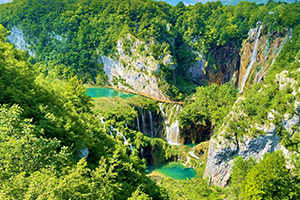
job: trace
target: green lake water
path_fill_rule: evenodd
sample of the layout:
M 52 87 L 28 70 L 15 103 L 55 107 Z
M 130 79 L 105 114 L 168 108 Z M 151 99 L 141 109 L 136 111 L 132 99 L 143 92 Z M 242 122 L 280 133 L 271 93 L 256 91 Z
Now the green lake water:
M 171 163 L 170 163 L 158 165 L 152 166 L 154 165 L 148 165 L 147 168 L 149 174 L 153 172 L 158 172 L 163 174 L 174 179 L 177 179 L 186 180 L 186 178 L 192 179 L 196 174 L 196 171 L 192 168 L 184 168 L 186 167 L 182 164 L 178 162 L 173 162 Z
M 93 98 L 108 97 L 115 97 L 117 96 L 121 98 L 125 99 L 129 97 L 133 97 L 134 95 L 135 94 L 128 93 L 117 91 L 113 89 L 109 88 L 104 88 L 97 87 L 93 88 L 87 88 L 85 94 Z
M 192 143 L 188 144 L 185 144 L 183 145 L 188 146 L 192 148 L 195 146 L 196 146 L 200 143 Z

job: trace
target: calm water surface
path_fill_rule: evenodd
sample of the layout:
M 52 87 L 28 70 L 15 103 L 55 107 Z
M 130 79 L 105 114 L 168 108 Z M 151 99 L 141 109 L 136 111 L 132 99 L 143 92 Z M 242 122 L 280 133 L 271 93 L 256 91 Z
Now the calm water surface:
M 170 177 L 174 179 L 177 179 L 186 180 L 186 178 L 192 179 L 196 174 L 196 171 L 192 168 L 184 168 L 186 167 L 182 164 L 178 162 L 173 162 L 171 163 L 170 163 L 158 165 L 152 166 L 154 165 L 148 165 L 147 167 L 148 173 L 152 173 L 154 171 L 161 173 Z
M 134 95 L 134 94 L 122 92 L 109 88 L 102 88 L 99 87 L 95 88 L 87 88 L 86 91 L 86 95 L 87 95 L 93 98 L 108 97 L 113 97 L 117 96 L 122 98 L 125 99 L 129 97 L 133 97 Z

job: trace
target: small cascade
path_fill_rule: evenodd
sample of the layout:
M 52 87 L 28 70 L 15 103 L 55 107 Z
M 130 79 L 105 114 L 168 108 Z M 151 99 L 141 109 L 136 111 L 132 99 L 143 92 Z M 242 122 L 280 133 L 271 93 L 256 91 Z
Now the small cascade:
M 165 113 L 163 109 L 163 104 L 161 103 L 160 102 L 159 106 L 164 118 L 165 127 L 166 131 L 166 138 L 168 143 L 172 145 L 179 145 L 180 143 L 179 144 L 180 137 L 179 122 L 180 121 L 176 120 L 170 124 L 171 118 L 173 114 L 173 110 L 175 109 L 178 113 L 179 108 L 178 105 L 174 105 L 171 109 L 170 111 L 170 115 L 168 117 L 167 114 L 167 110 Z
M 179 141 L 180 137 L 179 122 L 177 119 L 176 121 L 171 124 L 170 126 L 166 126 L 166 130 L 167 134 L 166 138 L 168 143 L 172 145 L 180 145 Z
M 103 115 L 102 117 L 99 117 L 101 125 L 102 124 L 103 124 L 103 128 L 105 132 L 106 131 L 105 127 L 105 123 Z
M 142 118 L 142 133 L 145 134 L 146 134 L 146 130 L 145 119 L 145 115 L 144 117 L 145 113 L 143 109 Z
M 230 81 L 230 85 L 232 86 L 234 80 L 236 75 L 235 74 L 234 72 L 233 75 Z
M 137 116 L 137 126 L 139 132 L 140 130 L 139 118 Z
M 258 82 L 259 84 L 264 76 L 265 76 L 266 72 L 264 72 L 260 77 L 258 80 Z
M 128 127 L 127 121 L 125 121 L 125 122 L 125 127 L 129 128 Z
M 129 144 L 126 138 L 123 134 L 118 131 L 117 132 L 117 136 L 122 136 L 123 137 L 124 143 L 125 145 L 129 145 L 131 150 L 131 152 L 133 152 L 133 148 L 131 144 Z
M 153 139 L 154 135 L 153 126 L 152 114 L 150 110 L 148 110 L 149 115 L 149 119 L 150 133 L 150 137 L 152 137 Z
M 190 157 L 189 156 L 185 157 L 187 158 L 187 160 L 185 164 L 184 165 L 184 166 L 188 166 L 187 165 L 190 161 Z
M 247 68 L 246 74 L 243 76 L 241 88 L 240 92 L 243 92 L 245 84 L 246 80 L 247 81 L 249 73 L 250 73 L 252 67 L 256 60 L 256 56 L 257 50 L 258 41 L 259 39 L 262 26 L 261 24 L 258 29 L 257 37 L 255 42 L 254 49 L 252 55 L 251 61 L 248 67 Z M 242 75 L 243 74 L 239 75 L 242 76 Z M 241 70 L 240 71 L 241 73 Z M 241 77 L 240 78 L 241 80 Z
M 100 117 L 100 120 L 101 124 L 105 124 L 104 117 Z
M 198 159 L 200 158 L 195 155 L 193 150 L 192 150 L 188 152 L 191 156 L 197 159 Z

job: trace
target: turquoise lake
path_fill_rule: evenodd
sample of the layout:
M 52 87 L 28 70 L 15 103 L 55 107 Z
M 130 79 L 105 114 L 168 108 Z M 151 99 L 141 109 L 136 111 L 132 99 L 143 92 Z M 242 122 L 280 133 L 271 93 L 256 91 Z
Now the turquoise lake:
M 152 166 L 154 165 L 148 165 L 147 168 L 149 174 L 155 171 L 161 173 L 170 177 L 174 179 L 186 180 L 186 178 L 192 179 L 197 174 L 195 170 L 192 168 L 184 168 L 186 167 L 182 164 L 178 162 L 171 162 L 173 163 L 169 163 L 158 165 Z
M 117 97 L 115 96 L 125 99 L 129 97 L 133 97 L 135 95 L 133 94 L 127 93 L 114 90 L 115 89 L 107 88 L 100 88 L 96 87 L 98 88 L 87 88 L 85 94 L 93 98 L 108 97 Z

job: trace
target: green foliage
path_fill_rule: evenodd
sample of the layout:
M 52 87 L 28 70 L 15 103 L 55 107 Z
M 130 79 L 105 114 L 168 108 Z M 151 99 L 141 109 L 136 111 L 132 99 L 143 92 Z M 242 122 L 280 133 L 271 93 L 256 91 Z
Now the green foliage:
M 238 200 L 240 193 L 241 195 L 241 188 L 243 187 L 243 183 L 249 171 L 256 165 L 256 161 L 251 157 L 247 160 L 243 159 L 243 158 L 239 156 L 237 157 L 236 157 L 233 163 L 232 171 L 231 176 L 231 187 L 230 185 L 231 198 L 237 198 Z
M 137 151 L 130 153 L 125 145 L 121 142 L 108 136 L 92 110 L 91 99 L 84 94 L 85 90 L 78 78 L 74 77 L 61 66 L 55 66 L 50 75 L 45 77 L 43 70 L 43 62 L 35 66 L 41 73 L 35 73 L 24 52 L 15 49 L 3 39 L 0 43 L 0 123 L 0 148 L 1 156 L 0 169 L 0 199 L 127 199 L 141 184 L 144 193 L 156 199 L 164 199 L 164 192 L 145 175 L 145 162 L 139 159 Z M 80 151 L 85 147 L 90 151 L 87 160 L 82 159 L 76 164 L 80 157 Z M 51 76 L 59 75 L 55 79 Z M 166 143 L 161 142 L 168 149 Z M 63 76 L 67 76 L 67 82 Z
M 228 84 L 224 84 L 220 86 L 212 85 L 205 87 L 198 87 L 193 99 L 184 107 L 184 111 L 179 114 L 180 125 L 183 126 L 192 127 L 197 125 L 201 125 L 205 126 L 210 120 L 212 123 L 212 129 L 214 128 L 217 130 L 223 122 L 223 118 L 228 114 L 231 108 L 237 97 L 237 91 L 232 87 Z
M 299 195 L 299 188 L 298 184 L 294 181 L 290 172 L 286 167 L 286 161 L 282 152 L 274 152 L 267 155 L 247 173 L 247 175 L 241 186 L 241 197 L 245 199 L 297 199 Z
M 187 180 L 181 180 L 165 179 L 161 182 L 160 183 L 161 186 L 167 189 L 168 193 L 169 193 L 170 199 L 179 200 L 183 199 L 198 200 L 211 200 L 209 199 L 215 200 L 219 200 L 223 199 L 222 196 L 224 197 L 222 192 L 217 192 L 214 188 L 210 187 L 204 179 L 199 177 L 198 177 Z
M 217 70 L 216 59 L 213 52 L 217 47 L 229 44 L 240 45 L 247 36 L 249 28 L 255 27 L 257 21 L 262 21 L 268 30 L 275 30 L 287 28 L 293 28 L 299 24 L 299 3 L 288 4 L 270 1 L 265 5 L 246 2 L 241 2 L 235 6 L 224 6 L 219 2 L 197 3 L 192 6 L 187 7 L 182 4 L 174 7 L 164 2 L 158 1 L 131 0 L 127 1 L 91 0 L 55 0 L 48 2 L 37 0 L 21 0 L 8 4 L 0 4 L 0 23 L 10 29 L 14 26 L 21 28 L 25 34 L 25 39 L 30 45 L 30 49 L 35 52 L 35 56 L 31 58 L 31 62 L 47 65 L 43 69 L 44 74 L 57 74 L 57 66 L 68 66 L 68 72 L 64 74 L 76 74 L 79 79 L 87 83 L 107 84 L 107 78 L 102 68 L 98 63 L 99 54 L 115 58 L 117 50 L 117 41 L 125 38 L 129 34 L 149 45 L 151 50 L 150 54 L 161 64 L 165 55 L 171 54 L 173 63 L 178 66 L 175 71 L 168 66 L 161 66 L 161 71 L 159 75 L 162 90 L 172 99 L 181 100 L 191 91 L 173 78 L 177 76 L 183 78 L 188 82 L 191 80 L 189 69 L 196 61 L 199 53 L 207 62 L 208 67 L 206 70 Z M 131 55 L 131 42 L 124 40 L 123 49 L 126 54 Z M 143 51 L 146 47 L 140 46 L 138 51 Z M 274 14 L 269 14 L 270 10 Z

